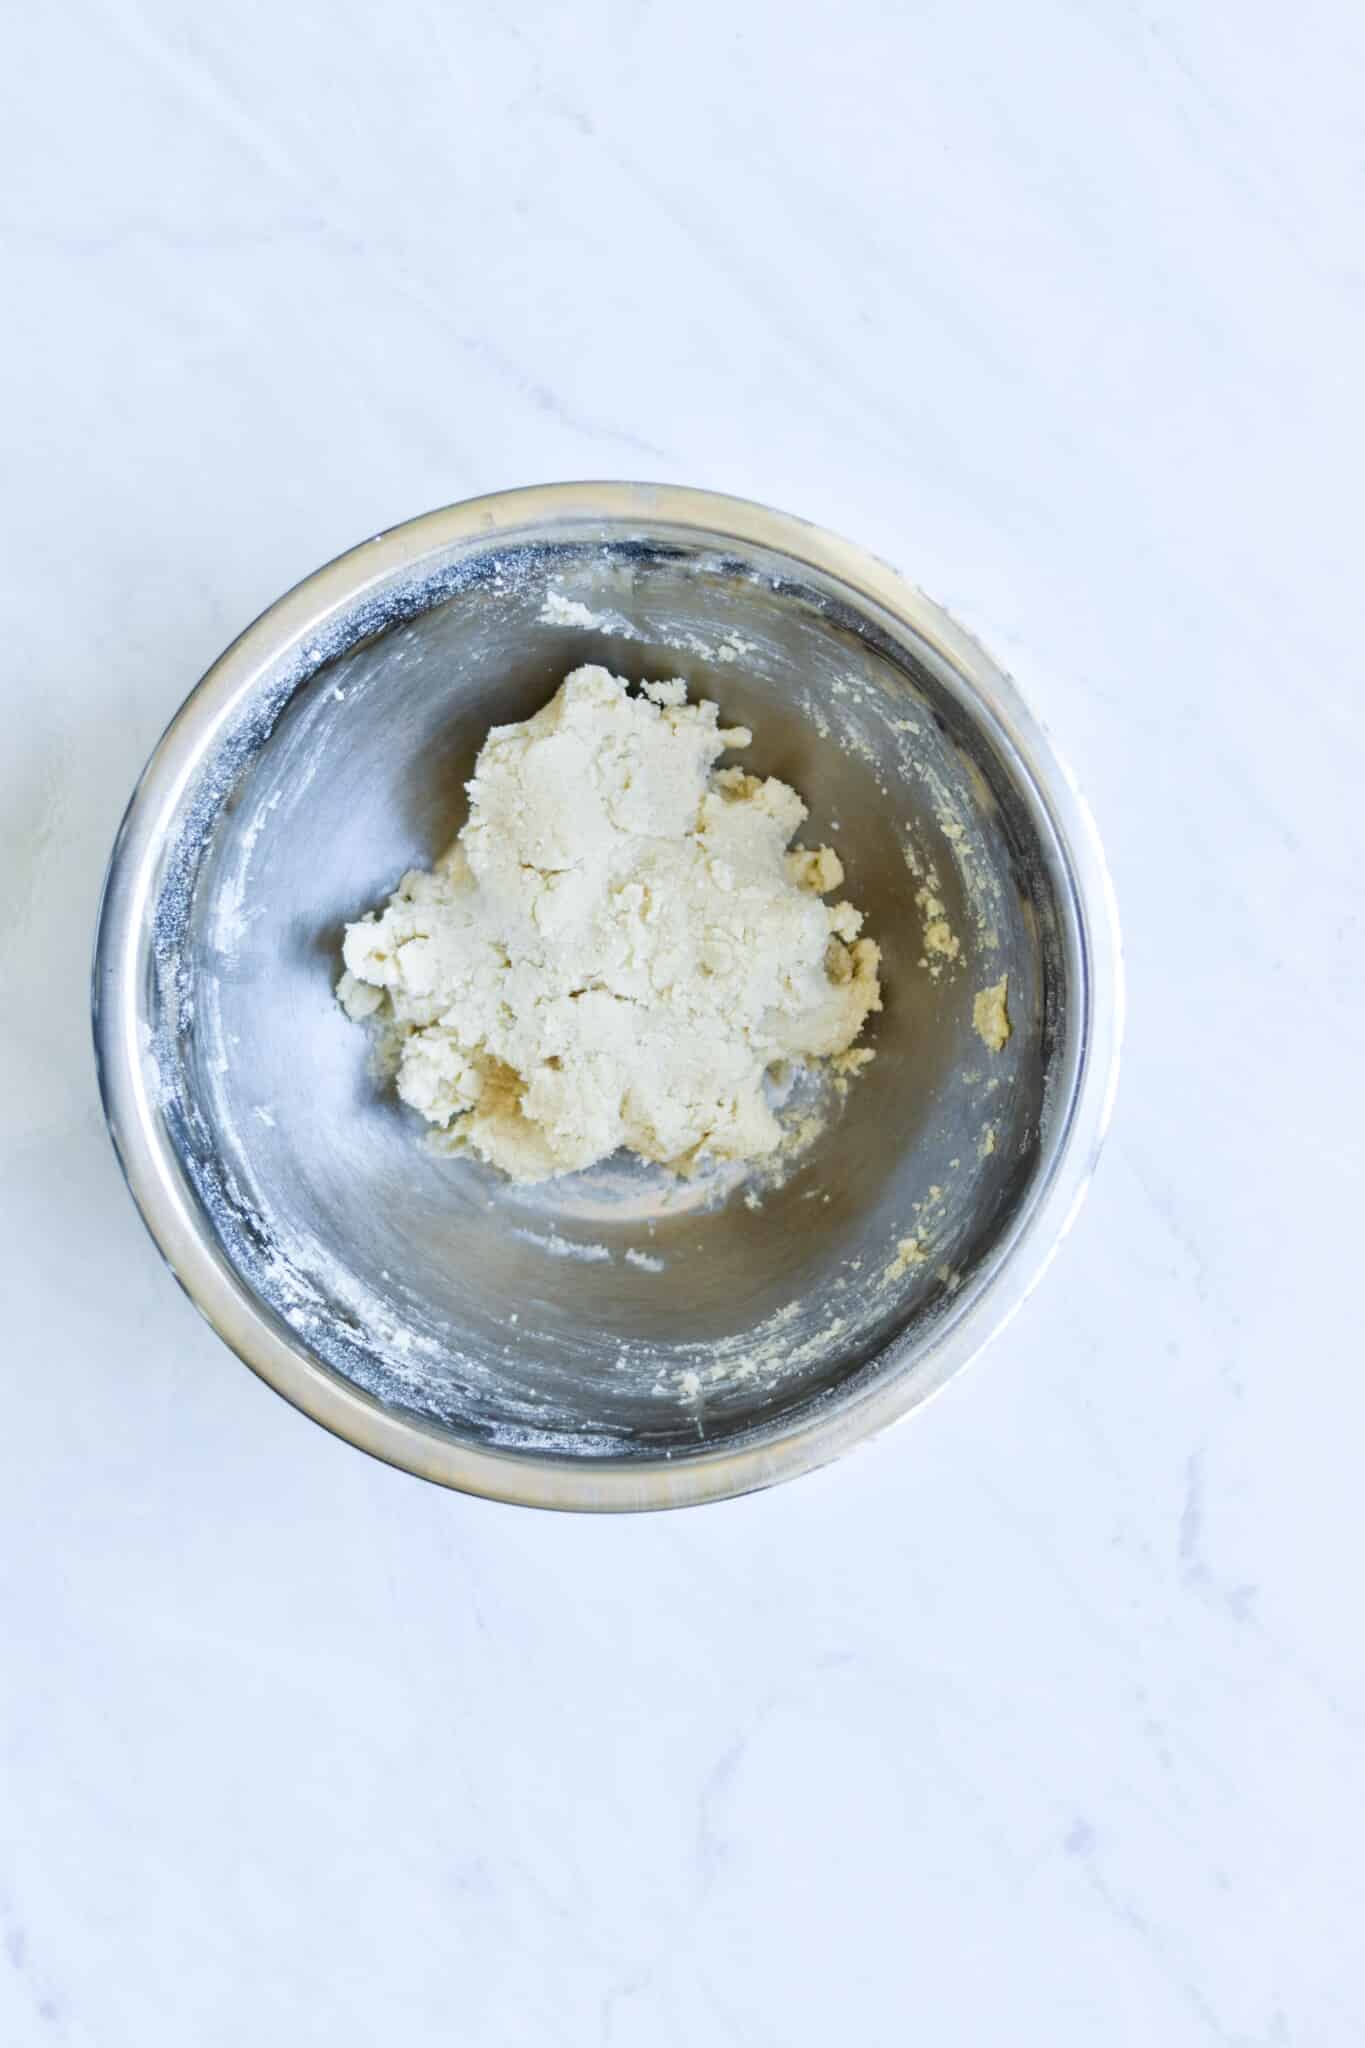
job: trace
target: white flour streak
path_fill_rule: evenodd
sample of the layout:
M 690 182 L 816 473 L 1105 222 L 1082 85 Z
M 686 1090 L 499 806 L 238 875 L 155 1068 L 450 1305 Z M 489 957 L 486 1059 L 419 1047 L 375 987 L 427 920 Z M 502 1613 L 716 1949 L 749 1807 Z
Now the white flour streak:
M 513 1233 L 518 1239 L 531 1244 L 557 1257 L 577 1259 L 584 1262 L 602 1262 L 611 1260 L 612 1254 L 608 1247 L 599 1243 L 586 1243 L 570 1240 L 554 1232 L 543 1234 L 524 1228 L 516 1228 Z

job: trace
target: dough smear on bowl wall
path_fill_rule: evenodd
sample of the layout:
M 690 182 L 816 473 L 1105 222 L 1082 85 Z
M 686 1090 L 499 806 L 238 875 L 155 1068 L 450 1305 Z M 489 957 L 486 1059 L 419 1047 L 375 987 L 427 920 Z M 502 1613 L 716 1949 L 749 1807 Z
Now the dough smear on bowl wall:
M 844 879 L 835 850 L 790 844 L 808 810 L 786 782 L 716 765 L 724 753 L 750 745 L 747 727 L 722 728 L 714 702 L 689 703 L 683 680 L 646 681 L 639 696 L 601 666 L 582 666 L 533 718 L 491 731 L 469 782 L 470 820 L 431 872 L 409 871 L 384 909 L 347 927 L 340 997 L 351 1015 L 386 1027 L 401 1097 L 443 1132 L 451 1149 L 470 1149 L 518 1182 L 533 1183 L 594 1165 L 621 1149 L 685 1172 L 708 1159 L 753 1160 L 774 1152 L 784 1136 L 764 1083 L 788 1063 L 837 1058 L 845 1074 L 875 1055 L 850 1049 L 880 1002 L 879 950 L 852 903 L 823 901 Z

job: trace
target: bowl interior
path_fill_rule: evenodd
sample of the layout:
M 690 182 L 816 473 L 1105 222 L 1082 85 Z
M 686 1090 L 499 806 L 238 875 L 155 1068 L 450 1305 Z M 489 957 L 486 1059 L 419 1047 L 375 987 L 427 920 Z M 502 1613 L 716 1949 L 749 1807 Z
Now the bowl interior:
M 799 562 L 703 536 L 654 537 L 606 528 L 493 541 L 412 588 L 376 632 L 358 609 L 347 650 L 313 669 L 268 714 L 249 706 L 221 732 L 168 847 L 149 997 L 167 1130 L 212 1231 L 259 1301 L 325 1369 L 429 1425 L 511 1452 L 677 1459 L 776 1428 L 861 1375 L 875 1375 L 893 1337 L 929 1332 L 991 1259 L 1035 1176 L 1054 1089 L 1068 969 L 1059 937 L 1054 862 L 1016 768 L 965 703 L 942 659 Z M 371 1042 L 334 1001 L 343 923 L 382 902 L 408 866 L 429 864 L 464 822 L 466 779 L 489 726 L 526 717 L 586 660 L 632 679 L 678 676 L 755 734 L 745 765 L 789 780 L 811 808 L 804 840 L 835 845 L 884 959 L 885 1008 L 867 1034 L 877 1057 L 843 1093 L 827 1077 L 798 1077 L 785 1113 L 793 1135 L 777 1162 L 687 1180 L 625 1160 L 539 1187 L 517 1188 L 472 1160 L 438 1156 L 375 1068 Z M 973 1020 L 976 995 L 1005 977 L 1011 1037 L 992 1051 Z M 926 941 L 945 922 L 957 957 Z

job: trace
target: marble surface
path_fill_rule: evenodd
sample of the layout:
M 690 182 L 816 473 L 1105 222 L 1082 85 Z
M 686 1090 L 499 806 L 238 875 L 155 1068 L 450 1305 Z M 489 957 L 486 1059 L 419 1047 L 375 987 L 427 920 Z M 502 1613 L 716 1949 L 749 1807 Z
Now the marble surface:
M 1359 1942 L 1365 1656 L 1360 1625 L 1360 682 L 1365 16 L 1347 0 L 1268 4 L 715 5 L 319 6 L 77 0 L 12 16 L 1 78 L 4 686 L 1 1175 L 7 1340 L 0 1479 L 0 2042 L 126 2048 L 468 2043 L 473 2048 L 684 2048 L 855 2040 L 1125 2048 L 1347 2043 L 1365 2038 Z M 513 483 L 589 473 L 677 479 L 759 497 L 843 530 L 900 564 L 1012 663 L 1089 789 L 1115 865 L 1132 978 L 1129 1038 L 1116 1129 L 1085 1213 L 1042 1288 L 979 1366 L 903 1428 L 814 1479 L 718 1509 L 618 1522 L 543 1517 L 448 1496 L 363 1459 L 291 1412 L 220 1347 L 158 1264 L 117 1175 L 93 1090 L 85 974 L 102 864 L 134 775 L 169 713 L 224 642 L 290 582 L 367 533 L 437 503 Z

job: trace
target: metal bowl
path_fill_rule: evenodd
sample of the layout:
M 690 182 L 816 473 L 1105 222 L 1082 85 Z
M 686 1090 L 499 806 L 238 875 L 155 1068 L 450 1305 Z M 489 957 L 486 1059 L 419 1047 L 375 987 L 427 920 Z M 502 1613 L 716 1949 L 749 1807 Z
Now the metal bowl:
M 910 1410 L 978 1350 L 1026 1295 L 1067 1227 L 1091 1172 L 1112 1103 L 1120 1032 L 1121 959 L 1109 880 L 1089 815 L 1042 733 L 995 662 L 880 561 L 802 522 L 741 501 L 670 487 L 589 483 L 518 490 L 432 513 L 361 545 L 284 596 L 224 654 L 190 696 L 150 760 L 114 845 L 93 977 L 95 1034 L 106 1116 L 133 1195 L 171 1268 L 224 1341 L 286 1398 L 351 1443 L 427 1478 L 506 1501 L 584 1510 L 670 1507 L 732 1495 L 814 1467 Z M 877 1058 L 850 1086 L 798 1076 L 785 1151 L 765 1168 L 680 1178 L 626 1159 L 533 1189 L 430 1150 L 334 999 L 342 924 L 382 901 L 408 865 L 429 863 L 463 823 L 465 779 L 489 726 L 527 716 L 588 659 L 635 679 L 679 676 L 756 734 L 747 765 L 791 781 L 811 806 L 807 843 L 833 842 L 884 957 L 885 1008 L 870 1032 Z M 978 996 L 1003 981 L 1011 1034 L 997 1050 Z

